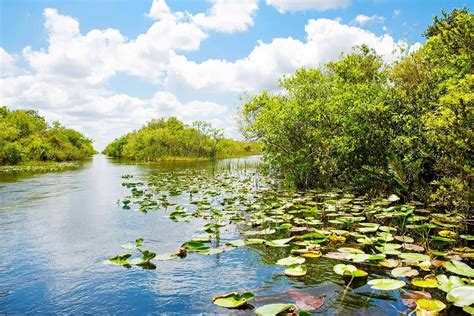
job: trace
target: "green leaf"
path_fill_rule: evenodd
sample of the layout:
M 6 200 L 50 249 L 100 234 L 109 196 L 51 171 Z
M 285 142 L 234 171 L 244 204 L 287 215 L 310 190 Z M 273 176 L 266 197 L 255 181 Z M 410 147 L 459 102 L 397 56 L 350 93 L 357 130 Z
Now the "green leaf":
M 370 280 L 367 284 L 371 285 L 372 290 L 373 289 L 380 290 L 393 290 L 398 289 L 403 287 L 407 284 L 406 283 L 400 280 L 390 279 L 372 279 L 374 280 Z
M 275 316 L 283 312 L 296 307 L 292 304 L 270 304 L 259 307 L 255 311 L 256 314 L 262 316 Z
M 416 253 L 401 253 L 397 256 L 400 258 L 412 261 L 429 261 L 430 259 L 431 258 L 427 255 Z
M 119 255 L 118 255 L 112 258 L 109 258 L 108 261 L 109 262 L 113 264 L 120 265 L 128 265 L 131 263 L 127 260 L 131 257 L 131 254 L 127 253 Z
M 470 267 L 466 264 L 460 261 L 454 260 L 452 260 L 444 265 L 444 268 L 453 273 L 469 277 L 474 277 L 474 269 Z
M 214 297 L 213 299 L 213 303 L 218 306 L 231 309 L 233 308 L 237 308 L 245 304 L 254 298 L 254 294 L 251 292 L 247 292 L 240 294 L 236 292 L 232 292 L 230 293 Z
M 286 276 L 292 276 L 294 277 L 303 276 L 307 273 L 307 269 L 305 265 L 299 264 L 294 264 L 287 267 L 284 272 Z
M 439 289 L 445 292 L 448 292 L 454 288 L 465 285 L 465 284 L 461 278 L 457 276 L 449 276 L 449 278 L 445 275 L 437 275 L 436 278 L 438 282 L 438 289 Z
M 394 277 L 409 277 L 416 276 L 420 273 L 418 271 L 410 267 L 399 267 L 392 270 L 391 273 Z
M 438 287 L 438 283 L 436 278 L 432 276 L 427 276 L 424 278 L 416 278 L 411 281 L 412 284 L 419 287 L 428 288 L 436 288 Z
M 288 266 L 298 264 L 303 264 L 306 260 L 305 258 L 296 256 L 290 256 L 285 258 L 279 259 L 276 263 L 277 265 L 281 265 Z
M 453 289 L 449 291 L 446 297 L 448 301 L 453 303 L 456 306 L 460 307 L 469 306 L 474 304 L 474 286 L 461 286 Z
M 417 315 L 421 314 L 422 315 L 434 315 L 434 313 L 440 312 L 446 308 L 446 306 L 442 301 L 435 299 L 420 299 L 416 301 L 417 309 Z

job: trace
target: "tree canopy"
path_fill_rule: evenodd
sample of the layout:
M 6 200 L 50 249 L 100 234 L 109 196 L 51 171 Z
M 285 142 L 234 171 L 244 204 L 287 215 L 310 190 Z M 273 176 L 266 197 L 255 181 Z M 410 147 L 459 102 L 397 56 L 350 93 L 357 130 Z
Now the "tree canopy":
M 70 161 L 83 159 L 95 153 L 92 144 L 92 140 L 86 137 L 79 132 L 73 129 L 65 128 L 56 120 L 52 125 L 48 124 L 44 118 L 39 115 L 37 111 L 29 110 L 10 110 L 8 107 L 4 106 L 0 108 L 0 164 L 16 164 L 29 161 Z
M 221 130 L 213 128 L 209 123 L 202 121 L 196 121 L 191 126 L 187 125 L 180 121 L 175 117 L 171 117 L 168 119 L 156 119 L 151 121 L 139 130 L 125 135 L 116 139 L 105 148 L 104 153 L 112 157 L 118 157 L 141 161 L 154 161 L 181 158 L 221 158 L 246 155 L 260 153 L 262 148 L 260 144 L 248 142 L 243 142 L 225 138 Z
M 298 187 L 313 188 L 344 187 L 363 192 L 380 191 L 395 192 L 406 197 L 417 198 L 450 208 L 468 209 L 473 167 L 473 89 L 474 77 L 472 69 L 473 53 L 474 16 L 466 9 L 457 9 L 434 20 L 425 33 L 427 42 L 394 64 L 388 65 L 372 50 L 365 46 L 356 47 L 352 52 L 319 68 L 301 68 L 293 75 L 281 78 L 280 85 L 286 93 L 271 93 L 266 91 L 245 100 L 241 113 L 243 132 L 247 137 L 261 141 L 265 147 L 265 160 L 267 168 Z

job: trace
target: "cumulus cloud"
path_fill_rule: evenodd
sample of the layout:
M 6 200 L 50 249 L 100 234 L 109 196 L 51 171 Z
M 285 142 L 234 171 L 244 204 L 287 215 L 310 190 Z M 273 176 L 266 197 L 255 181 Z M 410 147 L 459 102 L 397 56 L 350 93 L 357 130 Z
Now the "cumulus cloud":
M 266 0 L 266 4 L 274 7 L 281 13 L 312 10 L 321 11 L 340 8 L 344 8 L 349 6 L 351 1 L 349 0 Z
M 314 66 L 338 58 L 341 52 L 347 52 L 355 45 L 366 44 L 372 47 L 389 63 L 397 57 L 393 50 L 405 42 L 396 41 L 389 35 L 378 36 L 357 26 L 343 24 L 339 21 L 326 19 L 311 19 L 305 26 L 306 38 L 302 40 L 289 37 L 257 42 L 254 48 L 248 55 L 236 60 L 210 59 L 196 63 L 182 52 L 197 51 L 209 35 L 208 30 L 230 33 L 247 30 L 254 23 L 253 18 L 257 8 L 257 2 L 248 0 L 236 7 L 234 1 L 214 0 L 208 12 L 193 15 L 181 12 L 172 12 L 164 0 L 154 0 L 147 15 L 154 21 L 149 28 L 135 38 L 128 39 L 117 29 L 95 29 L 81 34 L 79 21 L 72 17 L 60 14 L 56 9 L 45 9 L 44 16 L 48 40 L 46 49 L 35 50 L 29 46 L 24 48 L 21 56 L 12 55 L 0 47 L 1 69 L 0 88 L 0 103 L 9 105 L 15 108 L 36 108 L 49 119 L 59 119 L 65 124 L 83 132 L 96 140 L 96 146 L 101 149 L 114 138 L 139 127 L 151 118 L 177 116 L 186 122 L 199 119 L 211 121 L 217 127 L 225 129 L 228 135 L 237 136 L 235 120 L 235 93 L 259 91 L 263 88 L 274 89 L 280 75 L 288 74 L 303 66 Z M 108 83 L 110 78 L 120 73 L 142 78 L 156 87 L 156 93 L 151 97 L 135 97 L 109 89 Z M 202 99 L 183 99 L 181 95 L 198 91 L 211 92 Z M 23 58 L 29 68 L 18 70 L 18 58 Z M 297 1 L 301 8 L 305 1 Z M 316 1 L 323 10 L 322 2 Z
M 17 56 L 13 55 L 10 54 L 1 47 L 0 48 L 0 78 L 1 78 L 13 75 L 17 73 L 18 69 L 16 65 L 17 60 Z
M 374 15 L 370 16 L 365 15 L 361 14 L 363 15 L 357 15 L 355 19 L 354 18 L 354 23 L 362 26 L 363 25 L 370 23 L 384 23 L 385 19 L 383 16 Z
M 258 91 L 264 88 L 274 88 L 279 77 L 285 74 L 292 73 L 298 68 L 305 66 L 317 66 L 321 64 L 338 58 L 341 52 L 349 52 L 353 46 L 365 44 L 373 48 L 383 57 L 386 62 L 391 62 L 398 57 L 394 52 L 401 45 L 407 45 L 402 41 L 396 41 L 389 35 L 378 36 L 373 33 L 358 27 L 342 24 L 338 21 L 326 19 L 308 20 L 305 28 L 306 34 L 306 41 L 301 41 L 290 37 L 273 39 L 270 43 L 259 42 L 249 55 L 235 61 L 231 61 L 212 59 L 199 63 L 189 60 L 185 56 L 174 54 L 170 57 L 170 62 L 167 73 L 166 86 L 171 90 L 188 89 L 222 91 L 228 90 L 241 92 L 248 91 Z
M 254 25 L 253 17 L 258 8 L 258 0 L 244 0 L 240 1 L 230 0 L 213 0 L 213 5 L 208 13 L 200 13 L 193 16 L 192 21 L 197 25 L 205 29 L 228 33 L 246 31 L 249 27 Z

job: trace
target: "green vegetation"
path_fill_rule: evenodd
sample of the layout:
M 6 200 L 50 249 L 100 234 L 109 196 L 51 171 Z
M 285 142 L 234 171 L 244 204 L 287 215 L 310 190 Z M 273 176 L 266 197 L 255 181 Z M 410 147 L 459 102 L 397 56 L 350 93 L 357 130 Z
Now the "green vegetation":
M 474 78 L 472 66 L 473 52 L 474 16 L 466 9 L 457 9 L 436 19 L 426 32 L 427 42 L 394 64 L 386 65 L 374 51 L 364 46 L 358 47 L 340 60 L 326 64 L 319 69 L 300 68 L 294 75 L 281 78 L 280 85 L 287 93 L 275 94 L 265 91 L 246 100 L 241 113 L 244 134 L 250 139 L 261 141 L 265 147 L 264 159 L 268 169 L 300 188 L 341 188 L 360 193 L 394 192 L 406 199 L 417 199 L 444 209 L 469 211 L 473 163 L 473 90 Z
M 141 161 L 150 161 L 171 160 L 191 158 L 222 158 L 242 156 L 261 153 L 262 149 L 261 143 L 243 142 L 231 139 L 224 138 L 222 131 L 214 128 L 207 122 L 199 121 L 194 122 L 192 126 L 188 126 L 173 116 L 167 120 L 163 119 L 152 120 L 145 126 L 139 130 L 120 137 L 107 146 L 103 152 L 105 154 L 112 157 L 118 157 Z
M 87 138 L 76 130 L 65 128 L 57 120 L 50 126 L 36 111 L 30 110 L 17 110 L 13 111 L 4 106 L 0 108 L 0 165 L 15 165 L 41 161 L 52 161 L 56 162 L 80 160 L 90 156 L 95 153 L 92 144 L 92 140 Z M 50 166 L 44 166 L 36 165 L 40 168 L 47 168 Z M 9 170 L 15 168 L 5 168 Z
M 118 201 L 123 211 L 137 213 L 160 212 L 172 221 L 186 223 L 199 234 L 187 241 L 175 240 L 176 250 L 170 253 L 161 241 L 139 239 L 121 245 L 132 252 L 111 257 L 104 263 L 133 268 L 156 269 L 163 260 L 196 260 L 198 256 L 217 256 L 232 269 L 232 263 L 223 259 L 236 249 L 249 248 L 259 253 L 262 263 L 274 266 L 274 279 L 290 278 L 298 281 L 298 287 L 312 287 L 330 278 L 332 282 L 344 287 L 340 291 L 319 297 L 305 292 L 293 290 L 272 296 L 286 304 L 263 305 L 268 299 L 263 291 L 247 292 L 216 293 L 212 302 L 220 307 L 246 309 L 253 308 L 247 303 L 255 304 L 255 313 L 263 315 L 274 315 L 283 309 L 291 311 L 292 315 L 305 315 L 326 305 L 326 310 L 338 310 L 345 307 L 353 308 L 354 304 L 381 311 L 379 304 L 381 300 L 402 314 L 432 315 L 445 310 L 449 315 L 472 310 L 474 302 L 474 269 L 469 265 L 474 257 L 474 252 L 469 243 L 474 237 L 466 234 L 465 215 L 436 212 L 432 207 L 423 208 L 420 202 L 412 201 L 405 203 L 396 195 L 372 198 L 337 192 L 326 192 L 317 190 L 295 191 L 276 185 L 273 178 L 260 175 L 257 168 L 247 169 L 221 167 L 211 172 L 204 170 L 161 171 L 142 176 L 123 175 L 122 186 L 129 189 L 129 194 Z M 253 278 L 253 268 L 250 262 L 248 276 L 243 273 L 240 277 Z M 238 236 L 230 237 L 224 232 L 239 229 Z

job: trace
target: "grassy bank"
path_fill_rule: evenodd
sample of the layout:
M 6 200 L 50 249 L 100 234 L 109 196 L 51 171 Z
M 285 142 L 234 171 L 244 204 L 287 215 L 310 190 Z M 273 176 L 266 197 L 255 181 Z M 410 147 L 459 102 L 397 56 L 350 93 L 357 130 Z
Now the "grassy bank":
M 53 172 L 69 170 L 75 169 L 81 166 L 79 163 L 73 162 L 29 162 L 24 164 L 12 165 L 8 165 L 0 166 L 0 174 L 28 173 L 32 173 Z

